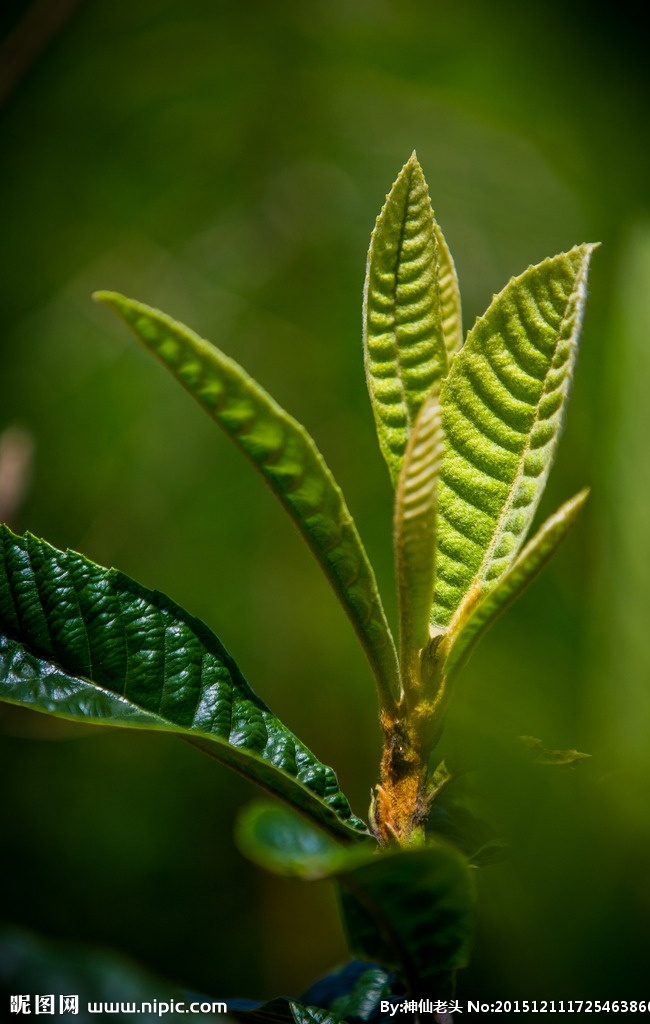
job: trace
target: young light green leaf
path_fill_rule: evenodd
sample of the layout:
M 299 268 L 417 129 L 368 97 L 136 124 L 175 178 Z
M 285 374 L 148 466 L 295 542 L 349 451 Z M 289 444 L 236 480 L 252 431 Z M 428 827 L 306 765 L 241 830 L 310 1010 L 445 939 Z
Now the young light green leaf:
M 214 758 L 301 809 L 332 832 L 352 839 L 365 830 L 363 823 L 353 815 L 331 768 L 324 765 L 279 721 L 253 691 L 217 637 L 203 624 L 162 594 L 148 590 L 117 571 L 103 569 L 76 552 L 62 552 L 29 534 L 18 538 L 0 524 L 0 699 L 85 723 L 170 731 L 198 743 Z
M 589 495 L 589 490 L 585 488 L 564 504 L 550 517 L 546 520 L 532 539 L 524 548 L 511 567 L 482 600 L 475 604 L 467 617 L 463 618 L 461 605 L 457 618 L 452 621 L 448 636 L 443 642 L 449 651 L 445 665 L 445 671 L 448 679 L 453 678 L 466 662 L 477 644 L 497 618 L 524 590 L 551 558 L 579 514 Z
M 396 487 L 410 431 L 422 403 L 434 384 L 447 373 L 448 360 L 443 325 L 447 324 L 449 348 L 456 349 L 459 318 L 459 303 L 453 263 L 445 244 L 440 265 L 438 238 L 441 234 L 435 222 L 423 173 L 414 153 L 401 171 L 390 192 L 373 231 L 368 257 L 364 295 L 363 327 L 366 374 L 380 446 L 393 482 Z
M 406 849 L 383 854 L 338 876 L 343 912 L 352 949 L 359 955 L 397 971 L 402 975 L 413 995 L 445 998 L 452 994 L 453 970 L 466 965 L 473 925 L 474 889 L 466 858 L 445 842 L 426 847 Z
M 531 268 L 510 282 L 493 301 L 485 316 L 478 320 L 456 358 L 441 393 L 445 450 L 439 488 L 435 603 L 432 614 L 432 623 L 447 626 L 464 597 L 478 588 L 488 591 L 513 563 L 532 521 L 556 450 L 573 372 L 586 290 L 587 269 L 594 245 L 582 245 Z
M 400 474 L 395 499 L 394 530 L 400 630 L 400 660 L 403 682 L 406 686 L 417 678 L 416 667 L 419 662 L 419 652 L 425 645 L 429 637 L 429 616 L 434 594 L 435 552 L 435 517 L 437 482 L 442 455 L 442 432 L 440 408 L 437 394 L 431 393 L 423 403 L 410 436 Z
M 262 475 L 294 521 L 327 576 L 350 619 L 372 667 L 383 704 L 389 705 L 397 691 L 397 664 L 396 651 L 377 588 L 375 577 L 353 520 L 341 492 L 315 444 L 303 427 L 277 404 L 239 365 L 206 340 L 161 312 L 115 293 L 98 291 L 94 297 L 116 309 L 147 349 L 151 350 L 233 440 Z
M 454 357 L 460 349 L 463 342 L 461 301 L 458 281 L 454 262 L 445 238 L 439 226 L 435 221 L 434 227 L 437 244 L 439 290 L 440 296 L 442 323 L 442 331 L 447 353 L 448 366 L 451 366 Z

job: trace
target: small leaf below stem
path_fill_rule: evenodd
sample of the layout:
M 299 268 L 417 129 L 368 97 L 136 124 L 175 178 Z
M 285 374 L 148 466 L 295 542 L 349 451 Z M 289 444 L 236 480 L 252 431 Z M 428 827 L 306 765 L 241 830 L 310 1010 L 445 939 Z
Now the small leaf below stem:
M 406 849 L 379 849 L 372 843 L 345 847 L 323 835 L 288 809 L 266 803 L 256 803 L 242 813 L 235 832 L 240 849 L 257 863 L 277 873 L 312 880 L 330 877 L 337 882 L 352 950 L 358 955 L 397 972 L 413 993 L 451 992 L 452 970 L 465 964 L 473 925 L 474 891 L 467 860 L 454 846 L 437 840 L 426 847 Z
M 446 999 L 453 991 L 453 971 L 466 964 L 473 925 L 474 891 L 467 860 L 452 847 L 442 842 L 428 847 L 385 853 L 338 876 L 344 916 L 352 948 L 357 954 L 394 969 L 404 980 L 412 995 Z

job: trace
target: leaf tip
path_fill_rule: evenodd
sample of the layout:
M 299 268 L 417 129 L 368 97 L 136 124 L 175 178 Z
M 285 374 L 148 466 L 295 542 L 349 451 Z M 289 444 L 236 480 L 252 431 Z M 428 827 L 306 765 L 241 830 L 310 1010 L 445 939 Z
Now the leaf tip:
M 123 312 L 127 300 L 121 293 L 108 290 L 97 290 L 92 293 L 92 297 L 93 301 L 109 306 L 118 312 Z
M 389 200 L 397 195 L 401 195 L 401 189 L 407 188 L 407 192 L 414 187 L 414 183 L 418 183 L 426 188 L 426 183 L 423 170 L 417 156 L 416 150 L 414 149 L 400 171 L 387 198 Z M 398 193 L 394 192 L 397 187 Z
M 590 487 L 585 486 L 563 505 L 558 512 L 571 519 L 571 521 L 575 520 L 590 496 L 591 491 Z
M 583 245 L 578 247 L 583 251 L 585 261 L 588 265 L 594 252 L 601 246 L 601 242 L 591 242 L 587 243 L 583 243 Z
M 579 265 L 577 271 L 578 277 L 585 281 L 590 266 L 591 258 L 595 250 L 601 246 L 600 242 L 589 242 L 576 245 L 564 255 L 570 258 L 575 255 L 579 258 Z

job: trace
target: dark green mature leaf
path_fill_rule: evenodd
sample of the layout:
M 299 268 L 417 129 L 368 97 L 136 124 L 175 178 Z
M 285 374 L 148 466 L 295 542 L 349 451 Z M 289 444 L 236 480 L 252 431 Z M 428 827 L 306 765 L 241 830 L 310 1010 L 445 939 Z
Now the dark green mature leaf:
M 159 311 L 113 292 L 97 292 L 94 297 L 116 309 L 144 345 L 153 352 L 233 440 L 257 468 L 290 515 L 322 567 L 350 619 L 372 667 L 383 702 L 388 705 L 397 691 L 397 661 L 395 647 L 379 596 L 374 574 L 353 520 L 341 492 L 315 444 L 303 427 L 277 404 L 238 364 L 223 354 L 218 348 Z
M 249 1024 L 346 1024 L 341 1018 L 328 1010 L 313 1006 L 306 1006 L 301 1002 L 282 996 L 266 1002 L 258 1002 L 250 1000 L 228 1000 L 228 1007 L 229 1018 Z
M 380 1013 L 380 1003 L 391 996 L 394 977 L 391 972 L 378 965 L 358 960 L 353 960 L 335 972 L 315 982 L 300 999 L 307 1005 L 316 1005 L 330 1010 L 346 1020 L 353 1020 L 362 1024 L 366 1022 L 378 1022 Z
M 423 173 L 414 153 L 401 171 L 390 192 L 373 231 L 368 257 L 364 295 L 364 348 L 367 379 L 380 446 L 393 482 L 396 487 L 411 427 L 425 398 L 434 384 L 448 372 L 447 348 L 452 352 L 457 348 L 460 325 L 460 305 L 453 263 L 446 244 L 439 246 L 440 230 L 435 222 Z
M 380 1001 L 390 996 L 393 976 L 381 967 L 358 961 L 353 961 L 334 973 L 317 981 L 301 996 L 299 1001 L 282 996 L 266 1002 L 241 999 L 228 1000 L 228 1018 L 252 1024 L 295 1024 L 296 1018 L 295 1013 L 331 1014 L 315 1020 L 329 1021 L 352 1020 L 362 1022 L 379 1022 Z
M 593 245 L 583 245 L 529 269 L 509 283 L 474 326 L 441 388 L 445 449 L 438 496 L 439 515 L 436 590 L 431 622 L 447 626 L 464 598 L 475 600 L 475 590 L 488 591 L 513 563 L 534 516 L 557 447 L 572 376 L 586 291 L 586 276 Z
M 344 1024 L 343 1020 L 329 1011 L 316 1007 L 305 1006 L 292 1000 L 290 1006 L 294 1021 L 298 1024 Z
M 583 489 L 546 520 L 532 539 L 523 549 L 513 564 L 492 590 L 470 611 L 466 620 L 460 623 L 456 635 L 452 632 L 449 637 L 450 651 L 445 664 L 445 671 L 449 679 L 456 675 L 468 659 L 478 642 L 500 615 L 524 590 L 551 558 L 579 514 L 589 495 L 589 489 Z
M 118 571 L 102 569 L 74 551 L 63 552 L 28 534 L 18 538 L 0 524 L 0 699 L 70 719 L 96 724 L 165 730 L 199 742 L 213 757 L 295 805 L 334 832 L 351 838 L 365 827 L 352 813 L 331 768 L 322 764 L 271 712 L 252 690 L 218 638 L 203 624 L 162 594 L 147 590 Z
M 401 470 L 395 498 L 394 535 L 400 628 L 400 660 L 403 686 L 418 678 L 419 653 L 429 638 L 429 617 L 434 593 L 435 519 L 437 483 L 442 455 L 442 429 L 438 396 L 432 392 L 424 401 L 410 435 Z
M 343 911 L 351 946 L 354 953 L 400 972 L 413 994 L 443 998 L 452 992 L 454 970 L 466 964 L 473 925 L 474 891 L 469 867 L 464 857 L 451 846 L 437 842 L 430 846 L 387 853 L 338 875 Z

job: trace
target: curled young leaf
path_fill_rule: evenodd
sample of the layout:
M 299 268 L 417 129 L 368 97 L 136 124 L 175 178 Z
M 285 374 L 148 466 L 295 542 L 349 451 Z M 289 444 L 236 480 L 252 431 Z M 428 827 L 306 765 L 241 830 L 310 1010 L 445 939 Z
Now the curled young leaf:
M 435 560 L 435 521 L 437 482 L 441 462 L 443 441 L 440 408 L 437 394 L 432 393 L 424 401 L 410 436 L 400 474 L 395 498 L 394 537 L 400 630 L 400 660 L 403 686 L 416 685 L 418 675 L 419 653 L 429 639 L 429 619 L 434 590 Z

